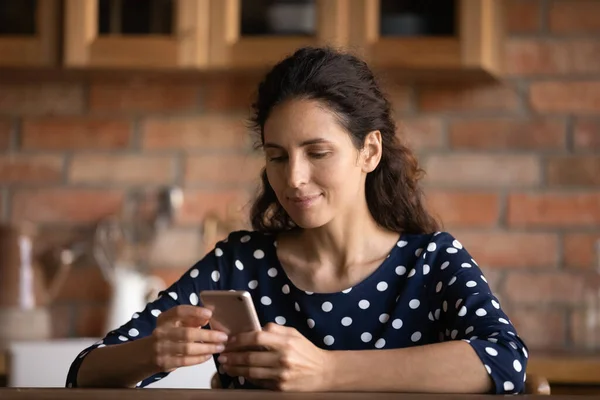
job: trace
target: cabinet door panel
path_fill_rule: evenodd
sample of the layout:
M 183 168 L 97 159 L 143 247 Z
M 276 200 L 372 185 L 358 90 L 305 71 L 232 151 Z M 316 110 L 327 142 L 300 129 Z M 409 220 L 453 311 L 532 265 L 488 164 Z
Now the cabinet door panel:
M 59 2 L 55 0 L 0 0 L 0 66 L 25 66 L 29 67 L 36 66 L 55 66 L 58 60 L 59 6 Z
M 143 5 L 137 0 L 66 0 L 65 19 L 65 65 L 75 67 L 86 66 L 132 68 L 201 68 L 206 66 L 208 53 L 209 11 L 209 0 L 159 0 L 145 1 Z
M 275 0 L 211 0 L 211 38 L 209 54 L 210 65 L 217 68 L 267 67 L 303 46 L 314 45 L 329 45 L 342 47 L 347 45 L 349 34 L 348 16 L 350 0 L 302 0 L 291 2 L 279 2 Z

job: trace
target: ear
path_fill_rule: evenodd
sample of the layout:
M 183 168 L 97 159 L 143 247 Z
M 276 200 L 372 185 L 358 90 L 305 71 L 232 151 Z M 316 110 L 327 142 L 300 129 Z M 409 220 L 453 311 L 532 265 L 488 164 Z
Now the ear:
M 378 130 L 369 133 L 365 138 L 363 147 L 361 151 L 362 165 L 362 170 L 367 173 L 372 172 L 376 168 L 379 163 L 381 159 L 382 153 L 382 141 L 381 132 Z

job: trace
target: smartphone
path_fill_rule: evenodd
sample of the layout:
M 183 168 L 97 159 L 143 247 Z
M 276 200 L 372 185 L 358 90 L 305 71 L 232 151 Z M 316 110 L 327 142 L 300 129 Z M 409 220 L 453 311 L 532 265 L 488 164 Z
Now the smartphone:
M 258 331 L 262 330 L 250 293 L 245 291 L 208 290 L 200 292 L 200 296 L 203 306 L 211 310 L 213 314 L 209 322 L 210 328 L 224 332 L 229 335 L 234 335 L 245 332 Z

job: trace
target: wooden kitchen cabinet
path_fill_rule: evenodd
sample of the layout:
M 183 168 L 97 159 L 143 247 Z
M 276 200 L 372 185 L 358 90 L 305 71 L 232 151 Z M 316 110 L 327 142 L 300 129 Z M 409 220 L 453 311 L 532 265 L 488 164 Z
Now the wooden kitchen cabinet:
M 95 69 L 146 69 L 222 71 L 265 69 L 300 47 L 308 45 L 329 45 L 348 49 L 361 55 L 376 69 L 386 69 L 419 79 L 473 77 L 476 70 L 495 77 L 500 72 L 505 2 L 497 0 L 185 0 L 0 0 L 0 66 L 44 66 L 61 65 L 68 68 Z M 15 27 L 1 19 L 12 22 L 14 18 L 3 16 L 7 4 L 20 4 L 17 8 L 23 21 Z M 62 40 L 62 50 L 57 45 Z
M 60 13 L 60 5 L 58 0 L 0 0 L 0 66 L 23 67 L 55 66 L 59 59 L 58 46 L 60 27 L 59 19 Z
M 311 0 L 292 2 L 282 2 L 263 0 L 211 0 L 211 16 L 209 56 L 210 66 L 218 69 L 227 68 L 237 69 L 242 68 L 259 68 L 271 65 L 300 47 L 310 45 L 321 45 L 346 46 L 349 34 L 349 0 Z
M 501 66 L 500 62 L 504 20 L 503 16 L 504 2 L 496 0 L 425 0 L 418 1 L 399 0 L 351 0 L 350 9 L 350 46 L 357 50 L 375 67 L 396 69 L 453 71 L 480 70 L 492 74 L 498 74 Z
M 208 61 L 209 0 L 65 0 L 64 37 L 64 66 L 69 67 L 149 68 L 201 68 L 206 66 Z

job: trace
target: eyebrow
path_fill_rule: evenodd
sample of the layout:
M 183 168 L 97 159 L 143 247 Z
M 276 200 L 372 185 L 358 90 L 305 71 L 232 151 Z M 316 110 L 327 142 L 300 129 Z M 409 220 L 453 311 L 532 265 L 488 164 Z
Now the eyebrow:
M 300 143 L 300 147 L 302 147 L 314 144 L 325 143 L 331 143 L 331 142 L 325 139 L 321 138 L 315 138 L 317 139 L 312 139 L 306 140 Z M 282 149 L 283 147 L 279 145 L 272 143 L 268 142 L 263 145 L 264 148 L 273 148 Z

